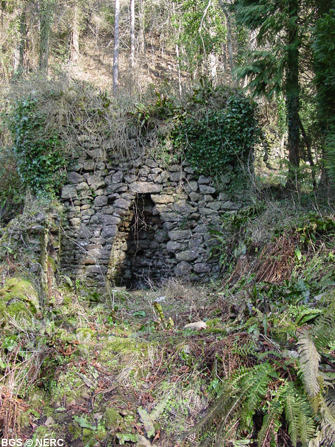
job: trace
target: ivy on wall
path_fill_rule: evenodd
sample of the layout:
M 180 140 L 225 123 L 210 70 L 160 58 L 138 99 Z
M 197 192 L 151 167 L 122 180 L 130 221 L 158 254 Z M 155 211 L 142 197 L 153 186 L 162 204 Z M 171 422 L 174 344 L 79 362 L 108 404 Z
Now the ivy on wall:
M 67 164 L 63 144 L 57 133 L 47 121 L 46 116 L 38 109 L 38 100 L 31 98 L 27 98 L 17 103 L 13 111 L 9 116 L 9 128 L 11 132 L 13 141 L 13 152 L 16 160 L 18 173 L 21 178 L 23 183 L 27 186 L 35 193 L 50 193 L 57 192 L 61 187 L 66 175 L 65 169 Z
M 224 173 L 228 165 L 235 167 L 247 160 L 254 147 L 260 140 L 261 134 L 256 117 L 256 104 L 242 94 L 235 93 L 222 97 L 226 100 L 220 107 L 211 106 L 209 99 L 204 99 L 202 110 L 191 110 L 179 127 L 175 142 L 184 148 L 186 157 L 198 174 L 214 174 Z

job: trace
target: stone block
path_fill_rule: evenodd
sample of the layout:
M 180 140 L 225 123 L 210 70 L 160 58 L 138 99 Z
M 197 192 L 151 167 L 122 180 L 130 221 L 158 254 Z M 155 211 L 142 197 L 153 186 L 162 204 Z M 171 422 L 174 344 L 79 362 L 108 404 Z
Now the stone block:
M 190 230 L 173 230 L 168 233 L 169 239 L 173 241 L 182 240 L 187 240 L 191 237 L 192 233 Z
M 228 210 L 226 211 L 234 210 L 238 210 L 240 209 L 240 205 L 232 202 L 231 201 L 227 201 L 227 202 L 222 203 L 221 208 L 223 210 Z
M 150 172 L 150 168 L 147 166 L 142 166 L 138 173 L 139 176 L 142 177 L 146 177 Z
M 222 202 L 223 201 L 227 201 L 229 198 L 228 194 L 224 192 L 220 192 L 218 199 L 218 200 Z
M 171 204 L 157 204 L 152 210 L 152 214 L 154 215 L 158 215 L 162 213 L 166 213 L 173 212 L 173 209 Z
M 201 193 L 204 194 L 212 194 L 216 192 L 216 189 L 210 186 L 205 185 L 201 184 L 200 183 L 199 188 Z
M 81 239 L 89 239 L 91 236 L 91 232 L 89 228 L 85 225 L 81 225 L 78 235 Z
M 194 266 L 194 271 L 197 273 L 209 273 L 211 270 L 211 266 L 205 263 L 196 263 Z
M 117 199 L 114 203 L 114 207 L 117 208 L 121 208 L 127 210 L 130 208 L 131 202 L 121 198 L 119 199 Z
M 166 213 L 162 213 L 161 212 L 160 217 L 163 222 L 181 222 L 184 218 L 181 214 L 173 212 L 167 212 Z
M 99 196 L 95 198 L 94 202 L 95 206 L 100 207 L 106 205 L 107 205 L 108 201 L 108 200 L 107 196 L 103 195 L 101 196 Z
M 194 232 L 201 234 L 204 234 L 208 232 L 208 229 L 206 225 L 205 225 L 199 224 L 201 225 L 197 225 L 194 229 Z
M 121 221 L 122 220 L 118 217 L 117 217 L 110 215 L 106 215 L 102 213 L 97 213 L 96 215 L 98 218 L 100 223 L 101 223 L 106 226 L 114 225 L 118 225 Z
M 73 226 L 79 226 L 81 222 L 81 219 L 79 218 L 74 218 L 70 219 L 70 221 Z
M 118 231 L 118 227 L 116 225 L 113 225 L 109 226 L 104 226 L 101 233 L 101 237 L 104 238 L 108 238 L 115 237 Z
M 106 205 L 108 206 L 105 206 L 101 208 L 101 212 L 102 214 L 106 214 L 110 215 L 114 213 L 114 207 L 110 205 Z
M 93 215 L 95 214 L 94 210 L 90 209 L 85 209 L 87 210 L 83 210 L 81 213 L 82 217 L 87 217 L 88 215 L 88 217 Z
M 200 175 L 198 181 L 199 185 L 202 184 L 209 184 L 211 180 L 211 178 L 209 177 L 203 176 L 205 175 Z
M 176 212 L 179 212 L 185 215 L 196 212 L 196 208 L 195 208 L 190 205 L 184 200 L 181 200 L 174 203 L 173 207 Z
M 133 174 L 131 175 L 132 174 L 128 174 L 124 176 L 124 180 L 128 183 L 132 183 L 136 181 L 137 180 L 137 176 Z
M 167 232 L 166 232 L 163 230 L 157 230 L 155 233 L 155 240 L 160 243 L 162 243 L 168 241 L 169 239 Z
M 98 266 L 94 265 L 96 266 L 90 266 L 85 269 L 86 273 L 90 273 L 99 274 L 105 275 L 107 272 L 107 268 L 104 266 Z
M 67 179 L 69 183 L 76 184 L 80 183 L 84 181 L 84 177 L 76 172 L 69 172 L 67 176 Z
M 128 214 L 128 210 L 127 210 L 120 208 L 115 208 L 114 212 L 114 216 L 117 217 L 123 217 L 127 215 Z
M 193 261 L 198 258 L 198 254 L 196 251 L 192 250 L 188 250 L 186 251 L 177 253 L 176 255 L 176 259 L 179 261 Z
M 175 241 L 169 241 L 166 246 L 168 251 L 174 253 L 174 252 L 183 250 L 185 246 L 185 244 Z
M 174 198 L 172 195 L 168 195 L 164 194 L 160 195 L 152 194 L 151 197 L 152 201 L 156 204 L 165 204 L 174 202 Z
M 194 169 L 190 166 L 185 166 L 184 169 L 185 172 L 189 174 L 194 174 Z
M 116 172 L 116 173 L 112 175 L 112 183 L 114 184 L 121 183 L 123 178 L 123 172 L 121 171 L 120 171 Z
M 199 194 L 195 192 L 191 192 L 189 195 L 190 200 L 194 202 L 196 202 L 202 199 L 202 195 Z
M 180 182 L 183 177 L 183 172 L 179 172 L 181 171 L 177 172 L 171 172 L 169 176 L 171 181 Z
M 156 168 L 158 166 L 156 161 L 152 160 L 153 159 L 150 159 L 146 160 L 146 163 L 148 167 L 152 168 Z
M 105 185 L 105 181 L 101 180 L 96 181 L 92 182 L 90 186 L 93 191 L 97 191 L 101 188 L 103 188 L 107 185 Z
M 216 211 L 220 210 L 221 206 L 221 202 L 217 201 L 213 201 L 215 202 L 211 202 L 207 204 L 207 208 L 208 207 Z
M 160 168 L 152 168 L 150 172 L 152 172 L 150 173 L 155 175 L 156 175 L 156 176 L 162 172 L 162 169 Z
M 182 167 L 180 165 L 174 164 L 175 165 L 170 165 L 168 168 L 170 172 L 174 172 L 181 171 Z
M 155 182 L 160 184 L 161 183 L 166 183 L 169 177 L 169 173 L 167 171 L 163 171 L 162 173 L 157 176 Z
M 187 276 L 191 273 L 192 269 L 191 265 L 187 262 L 185 261 L 181 261 L 181 262 L 177 264 L 175 268 L 175 272 L 176 276 Z
M 135 182 L 131 184 L 130 185 L 130 191 L 132 192 L 144 194 L 142 193 L 157 193 L 161 192 L 162 188 L 162 186 L 160 185 L 148 182 Z
M 95 163 L 94 160 L 87 160 L 89 161 L 85 161 L 83 166 L 84 170 L 89 171 L 93 171 L 95 167 Z
M 199 208 L 199 213 L 203 216 L 211 215 L 212 214 L 216 214 L 217 212 L 217 211 L 210 208 L 205 208 L 205 207 L 203 208 Z
M 198 183 L 195 181 L 191 181 L 187 183 L 184 188 L 187 193 L 194 192 L 196 192 L 198 189 Z
M 202 238 L 201 234 L 193 234 L 189 242 L 189 249 L 194 251 L 195 250 L 199 251 L 201 248 L 201 247 L 203 240 L 203 236 Z
M 76 187 L 72 185 L 65 185 L 62 190 L 61 197 L 63 199 L 73 199 L 77 198 L 77 194 Z
M 213 202 L 214 200 L 214 198 L 210 195 L 206 195 L 204 196 L 204 200 L 207 204 L 209 202 Z

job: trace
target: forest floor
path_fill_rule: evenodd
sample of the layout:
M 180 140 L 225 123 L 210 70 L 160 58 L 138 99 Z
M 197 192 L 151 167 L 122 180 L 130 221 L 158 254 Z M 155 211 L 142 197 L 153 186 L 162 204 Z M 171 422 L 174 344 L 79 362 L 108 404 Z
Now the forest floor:
M 43 308 L 39 305 L 38 294 L 33 281 L 17 268 L 4 282 L 0 294 L 1 334 L 0 363 L 0 389 L 2 404 L 0 412 L 3 439 L 17 438 L 34 441 L 25 445 L 40 445 L 41 439 L 64 440 L 64 445 L 81 447 L 123 445 L 170 447 L 202 446 L 213 442 L 221 425 L 222 445 L 238 446 L 243 445 L 295 445 L 291 438 L 294 431 L 284 409 L 292 386 L 302 409 L 309 402 L 301 367 L 302 346 L 313 331 L 322 330 L 328 338 L 325 346 L 315 348 L 316 370 L 332 381 L 335 373 L 335 336 L 321 325 L 326 321 L 331 331 L 334 318 L 335 275 L 333 265 L 335 253 L 335 219 L 332 213 L 309 213 L 291 218 L 285 213 L 286 228 L 271 227 L 268 210 L 256 212 L 254 208 L 233 218 L 234 227 L 238 232 L 224 240 L 227 254 L 235 243 L 235 259 L 219 281 L 206 284 L 184 284 L 174 279 L 159 287 L 152 284 L 145 290 L 129 291 L 115 288 L 107 297 L 64 279 Z M 304 415 L 309 437 L 315 439 L 322 433 L 321 419 L 307 411 Z M 201 328 L 184 328 L 188 323 L 202 322 Z M 264 428 L 274 407 L 277 412 L 269 424 Z M 304 437 L 302 428 L 297 428 L 297 439 Z M 259 378 L 261 372 L 266 370 L 266 382 Z M 254 383 L 264 383 L 260 390 Z M 276 405 L 282 397 L 280 411 Z

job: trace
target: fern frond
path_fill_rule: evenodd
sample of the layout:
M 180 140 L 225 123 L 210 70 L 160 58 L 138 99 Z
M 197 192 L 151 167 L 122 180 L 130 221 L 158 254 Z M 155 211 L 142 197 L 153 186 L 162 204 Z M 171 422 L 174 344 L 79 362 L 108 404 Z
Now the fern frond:
M 284 403 L 285 417 L 288 424 L 288 432 L 290 436 L 291 441 L 294 447 L 296 447 L 299 436 L 299 419 L 298 421 L 299 406 L 300 402 L 296 397 L 296 393 L 293 385 L 291 382 L 287 384 Z
M 267 393 L 268 387 L 270 380 L 277 376 L 273 368 L 269 363 L 265 363 L 257 366 L 253 368 L 252 372 L 253 374 L 241 381 L 241 388 L 248 390 L 246 394 L 246 398 L 244 402 L 243 407 L 241 414 L 241 425 L 244 427 L 249 427 L 251 421 L 253 416 L 263 400 Z
M 298 343 L 299 361 L 304 384 L 307 392 L 310 397 L 314 397 L 318 394 L 320 390 L 319 375 L 319 363 L 321 358 L 309 333 L 305 332 L 299 339 Z
M 269 404 L 268 412 L 264 417 L 262 426 L 258 434 L 258 445 L 261 447 L 267 443 L 268 437 L 272 430 L 274 431 L 275 424 L 279 419 L 283 411 L 283 407 L 281 402 L 282 396 L 285 392 L 287 387 L 286 383 L 278 389 L 274 398 Z
M 243 367 L 240 377 L 235 373 L 232 379 L 227 381 L 218 400 L 205 417 L 195 427 L 194 431 L 203 434 L 208 428 L 212 426 L 214 422 L 220 419 L 219 427 L 216 438 L 217 441 L 223 431 L 227 429 L 228 425 L 240 424 L 241 419 L 244 424 L 253 417 L 252 416 L 259 406 L 260 402 L 265 396 L 267 392 L 268 383 L 276 374 L 273 368 L 269 363 L 265 363 L 248 370 Z
M 311 439 L 315 437 L 316 433 L 316 429 L 314 421 L 311 407 L 309 403 L 304 396 L 299 396 L 299 403 L 300 401 L 298 416 L 297 414 L 298 419 L 299 431 L 299 438 L 304 446 L 308 446 Z
M 335 339 L 335 305 L 333 302 L 317 320 L 317 321 L 313 328 L 313 336 L 316 347 L 319 349 L 327 347 L 330 341 Z
M 327 393 L 326 397 L 320 399 L 320 410 L 322 417 L 321 425 L 322 441 L 322 445 L 332 447 L 335 443 L 335 404 L 334 391 Z
M 214 423 L 216 419 L 223 419 L 226 414 L 232 413 L 234 408 L 236 409 L 236 400 L 234 394 L 234 390 L 229 382 L 223 389 L 221 394 L 218 398 L 214 406 L 210 410 L 204 418 L 195 426 L 194 431 L 198 433 L 204 434 Z

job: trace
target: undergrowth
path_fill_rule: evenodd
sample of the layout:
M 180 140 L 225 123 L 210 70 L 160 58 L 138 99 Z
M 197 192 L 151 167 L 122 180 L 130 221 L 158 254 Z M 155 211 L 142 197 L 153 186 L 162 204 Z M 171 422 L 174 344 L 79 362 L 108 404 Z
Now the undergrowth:
M 34 314 L 3 315 L 1 330 L 1 375 L 3 407 L 9 409 L 2 421 L 5 430 L 32 436 L 43 419 L 43 411 L 31 397 L 42 392 L 48 416 L 52 415 L 54 431 L 60 430 L 56 408 L 61 408 L 62 420 L 61 426 L 68 442 L 73 442 L 74 433 L 79 433 L 92 446 L 99 432 L 101 446 L 126 439 L 135 442 L 144 431 L 138 416 L 138 407 L 144 408 L 155 425 L 154 444 L 169 447 L 173 444 L 185 447 L 211 445 L 244 446 L 330 446 L 334 444 L 335 426 L 333 387 L 335 374 L 334 361 L 335 336 L 334 315 L 334 219 L 331 213 L 302 213 L 283 225 L 278 221 L 269 239 L 256 235 L 243 255 L 233 251 L 239 240 L 231 231 L 231 249 L 235 259 L 235 267 L 225 273 L 220 284 L 190 286 L 172 279 L 163 286 L 152 284 L 148 291 L 115 290 L 112 297 L 104 297 L 96 292 L 86 293 L 84 284 L 73 284 L 69 278 L 63 277 L 63 286 L 53 290 L 54 296 Z M 267 211 L 263 206 L 245 211 L 229 217 L 241 237 L 260 224 L 255 221 Z M 117 411 L 128 416 L 113 429 L 93 418 L 108 411 L 107 402 L 112 402 Z M 207 327 L 200 332 L 184 328 L 186 323 L 205 320 Z M 3 298 L 11 290 L 5 281 L 1 294 Z M 26 423 L 25 414 L 29 414 L 35 428 Z M 77 384 L 86 392 L 75 394 Z M 85 401 L 87 392 L 93 401 Z

